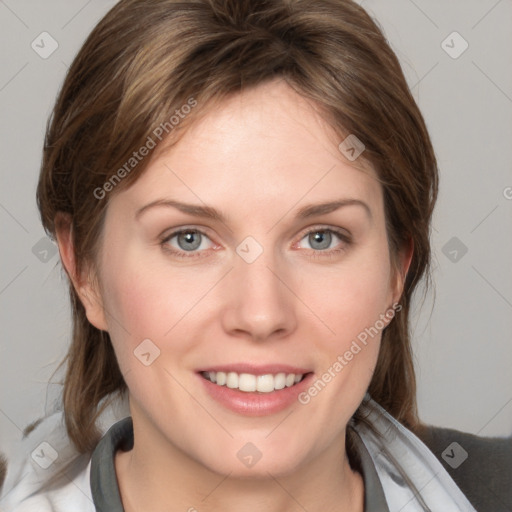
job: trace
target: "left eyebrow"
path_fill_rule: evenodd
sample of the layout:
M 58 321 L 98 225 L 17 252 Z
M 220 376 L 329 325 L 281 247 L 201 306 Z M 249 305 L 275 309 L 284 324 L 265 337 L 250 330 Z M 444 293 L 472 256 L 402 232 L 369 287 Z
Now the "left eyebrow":
M 310 205 L 301 208 L 297 214 L 297 218 L 304 219 L 315 216 L 327 214 L 346 206 L 350 206 L 354 205 L 363 207 L 369 218 L 372 219 L 372 213 L 370 207 L 363 201 L 356 199 L 343 199 L 335 201 Z

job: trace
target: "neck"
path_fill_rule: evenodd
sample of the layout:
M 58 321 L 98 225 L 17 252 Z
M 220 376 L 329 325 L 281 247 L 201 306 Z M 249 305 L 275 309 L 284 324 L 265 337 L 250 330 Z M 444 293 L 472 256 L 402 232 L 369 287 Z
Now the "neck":
M 117 452 L 115 460 L 117 478 L 125 512 L 134 512 L 180 510 L 184 512 L 211 512 L 215 511 L 232 512 L 284 512 L 300 510 L 311 512 L 364 512 L 364 488 L 362 476 L 351 468 L 346 454 L 344 438 L 322 453 L 286 474 L 273 475 L 269 472 L 259 478 L 235 477 L 231 474 L 223 475 L 210 470 L 174 446 L 157 446 L 136 435 L 134 446 L 130 452 Z

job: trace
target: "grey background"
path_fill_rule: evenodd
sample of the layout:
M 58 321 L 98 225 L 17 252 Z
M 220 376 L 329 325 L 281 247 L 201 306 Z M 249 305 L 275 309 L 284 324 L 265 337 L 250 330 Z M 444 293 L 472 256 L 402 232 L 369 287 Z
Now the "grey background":
M 423 421 L 482 435 L 512 435 L 512 267 L 512 0 L 364 0 L 360 3 L 378 20 L 401 61 L 409 83 L 427 122 L 440 164 L 441 192 L 435 215 L 433 236 L 435 293 L 418 302 L 413 315 L 414 342 L 417 364 L 419 409 Z M 35 205 L 35 193 L 46 121 L 69 64 L 90 30 L 116 1 L 96 0 L 0 0 L 0 39 L 2 63 L 0 67 L 0 128 L 1 162 L 0 217 L 2 232 L 0 279 L 0 311 L 2 327 L 0 354 L 0 449 L 7 451 L 12 440 L 20 437 L 21 429 L 50 409 L 59 389 L 47 383 L 65 353 L 70 331 L 67 291 L 55 247 L 45 238 Z M 58 49 L 45 60 L 30 47 L 33 41 L 48 50 L 51 42 L 41 32 L 48 31 L 58 44 Z M 452 32 L 457 31 L 469 45 L 465 52 L 453 59 L 463 48 L 463 40 Z

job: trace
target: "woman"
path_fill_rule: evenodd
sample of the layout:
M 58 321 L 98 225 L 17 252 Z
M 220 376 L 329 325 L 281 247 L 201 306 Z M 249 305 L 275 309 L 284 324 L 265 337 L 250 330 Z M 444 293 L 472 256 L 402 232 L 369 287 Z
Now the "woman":
M 463 494 L 482 487 L 480 476 L 457 485 L 419 436 L 431 441 L 437 433 L 421 427 L 416 411 L 414 372 L 408 330 L 409 303 L 418 281 L 428 277 L 430 221 L 437 193 L 438 176 L 434 152 L 422 117 L 409 92 L 398 62 L 377 26 L 359 6 L 346 0 L 286 1 L 205 0 L 194 2 L 122 0 L 106 15 L 87 40 L 70 69 L 49 124 L 37 197 L 44 227 L 57 240 L 63 265 L 69 277 L 74 326 L 63 396 L 63 411 L 43 420 L 27 438 L 31 456 L 8 473 L 2 504 L 6 510 L 158 511 L 163 510 L 328 510 L 361 511 L 472 510 L 504 502 L 504 478 L 491 502 L 478 491 L 472 501 Z

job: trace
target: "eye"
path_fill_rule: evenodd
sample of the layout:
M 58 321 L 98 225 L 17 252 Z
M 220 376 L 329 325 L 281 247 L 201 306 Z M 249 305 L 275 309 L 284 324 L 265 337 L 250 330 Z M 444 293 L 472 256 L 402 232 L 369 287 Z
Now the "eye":
M 337 252 L 344 249 L 346 245 L 350 244 L 351 240 L 349 235 L 340 231 L 330 228 L 316 228 L 307 232 L 303 237 L 298 244 L 298 247 L 304 249 L 313 249 L 314 251 Z M 305 241 L 310 246 L 308 247 L 303 245 Z
M 208 249 L 213 247 L 213 244 L 206 234 L 196 229 L 188 228 L 175 231 L 164 238 L 161 243 L 166 250 L 179 257 L 197 256 L 197 252 Z M 188 255 L 184 253 L 192 253 Z

